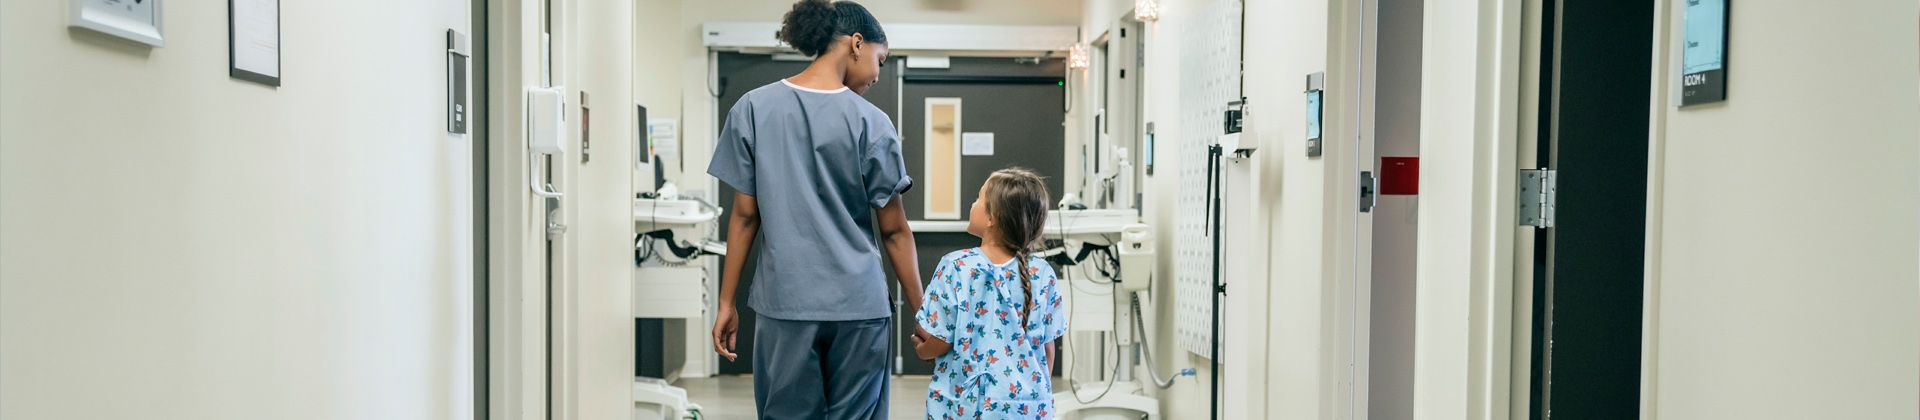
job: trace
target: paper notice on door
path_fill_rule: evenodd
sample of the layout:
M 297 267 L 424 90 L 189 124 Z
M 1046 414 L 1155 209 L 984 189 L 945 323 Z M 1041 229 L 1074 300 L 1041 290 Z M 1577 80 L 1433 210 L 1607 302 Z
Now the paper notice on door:
M 962 134 L 962 156 L 990 156 L 994 154 L 994 133 L 988 132 L 967 132 Z

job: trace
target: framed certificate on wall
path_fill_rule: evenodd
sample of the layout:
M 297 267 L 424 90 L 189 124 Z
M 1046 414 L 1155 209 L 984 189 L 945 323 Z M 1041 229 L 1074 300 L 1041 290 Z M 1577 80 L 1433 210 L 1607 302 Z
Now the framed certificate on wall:
M 229 0 L 229 23 L 230 77 L 276 87 L 281 85 L 280 29 L 279 0 Z

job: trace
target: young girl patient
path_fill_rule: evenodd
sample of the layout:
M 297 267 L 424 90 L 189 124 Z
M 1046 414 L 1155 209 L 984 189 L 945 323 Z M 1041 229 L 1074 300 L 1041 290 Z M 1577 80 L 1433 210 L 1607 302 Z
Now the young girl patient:
M 1050 198 L 1041 177 L 1025 169 L 1010 169 L 994 172 L 982 187 L 970 211 L 968 232 L 981 238 L 981 247 L 953 252 L 944 257 L 936 269 L 916 317 L 921 330 L 912 335 L 919 358 L 936 361 L 927 397 L 927 418 L 934 419 L 1052 418 L 1055 410 L 1051 384 L 1052 363 L 1055 358 L 1052 342 L 1067 331 L 1054 271 L 1041 259 L 1030 254 L 1040 240 Z

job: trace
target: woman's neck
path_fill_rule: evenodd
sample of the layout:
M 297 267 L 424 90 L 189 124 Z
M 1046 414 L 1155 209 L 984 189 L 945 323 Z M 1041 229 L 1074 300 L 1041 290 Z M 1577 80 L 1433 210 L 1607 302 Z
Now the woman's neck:
M 1013 260 L 1016 256 L 1000 241 L 996 238 L 990 237 L 982 238 L 982 242 L 980 247 L 984 256 L 993 264 L 1004 264 L 1009 261 Z
M 802 72 L 787 79 L 788 82 L 807 88 L 826 91 L 845 88 L 845 68 L 830 63 L 840 61 L 837 54 L 825 54 L 818 58 Z

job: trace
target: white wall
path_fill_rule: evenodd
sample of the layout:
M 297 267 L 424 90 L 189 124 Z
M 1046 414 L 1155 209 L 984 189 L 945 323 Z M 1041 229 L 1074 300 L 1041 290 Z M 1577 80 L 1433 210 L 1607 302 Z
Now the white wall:
M 1337 87 L 1353 77 L 1341 78 L 1334 57 L 1339 28 L 1333 24 L 1344 6 L 1334 1 L 1248 2 L 1248 97 L 1259 118 L 1253 128 L 1263 145 L 1258 157 L 1278 179 L 1260 192 L 1260 203 L 1272 203 L 1268 233 L 1271 250 L 1266 301 L 1268 321 L 1265 418 L 1339 418 L 1347 405 L 1339 396 L 1348 395 L 1341 310 L 1350 299 L 1351 282 L 1339 278 L 1340 267 L 1333 257 L 1339 247 L 1331 245 L 1342 226 L 1335 214 L 1339 204 L 1353 204 L 1356 197 L 1334 187 L 1342 179 L 1352 183 L 1359 169 L 1343 179 L 1332 176 L 1343 161 L 1353 162 L 1355 135 L 1351 112 L 1341 111 L 1355 102 L 1354 89 Z M 1329 75 L 1325 106 L 1326 155 L 1311 159 L 1305 154 L 1306 112 L 1303 93 L 1307 74 L 1324 71 Z
M 1517 166 L 1519 81 L 1523 72 L 1519 60 L 1521 0 L 1426 0 L 1423 13 L 1420 114 L 1421 196 L 1418 208 L 1415 323 L 1414 411 L 1423 419 L 1506 418 L 1508 409 L 1514 271 L 1513 174 Z
M 1253 113 L 1245 134 L 1262 146 L 1247 162 L 1232 164 L 1237 190 L 1248 205 L 1234 220 L 1235 230 L 1265 233 L 1239 236 L 1232 246 L 1246 252 L 1247 263 L 1234 265 L 1245 280 L 1233 282 L 1228 298 L 1233 307 L 1223 336 L 1244 338 L 1227 340 L 1223 414 L 1228 418 L 1325 418 L 1334 415 L 1344 368 L 1335 348 L 1331 300 L 1339 288 L 1328 270 L 1327 165 L 1304 156 L 1304 111 L 1299 91 L 1307 74 L 1328 69 L 1329 4 L 1322 2 L 1291 1 L 1285 2 L 1247 2 L 1246 92 Z M 1176 148 L 1183 144 L 1205 144 L 1205 140 L 1181 138 L 1180 79 L 1182 50 L 1238 40 L 1185 38 L 1189 25 L 1215 24 L 1199 21 L 1201 1 L 1162 0 L 1162 18 L 1147 28 L 1145 118 L 1157 127 L 1155 175 L 1146 178 L 1145 214 L 1159 239 L 1160 257 L 1155 290 L 1173 290 L 1174 249 L 1208 245 L 1176 243 L 1175 217 L 1179 167 L 1197 162 L 1179 162 Z M 1156 393 L 1167 418 L 1200 418 L 1207 412 L 1209 361 L 1182 350 L 1174 339 L 1172 293 L 1161 293 L 1148 326 L 1160 373 L 1194 366 L 1199 376 L 1179 379 L 1173 388 Z M 1131 10 L 1132 0 L 1088 1 L 1083 31 L 1089 38 L 1103 32 L 1110 23 Z M 1093 97 L 1087 93 L 1075 96 L 1083 105 Z
M 313 419 L 447 419 L 471 417 L 471 254 L 470 139 L 445 134 L 445 29 L 468 27 L 468 1 L 438 0 L 378 4 L 282 2 L 284 86 L 276 89 L 228 78 L 225 2 L 166 2 L 166 47 L 150 48 L 66 26 L 66 1 L 6 2 L 0 12 L 0 50 L 6 51 L 0 86 L 0 305 L 0 418 Z
M 576 362 L 565 367 L 576 392 L 577 419 L 612 419 L 632 416 L 632 386 L 635 358 L 633 307 L 633 136 L 635 132 L 633 60 L 635 1 L 578 0 L 571 2 L 575 37 L 571 38 L 570 104 L 577 106 L 580 91 L 587 94 L 586 108 L 590 110 L 588 133 L 591 146 L 590 160 L 583 163 L 576 155 L 564 161 L 574 169 L 567 203 L 575 210 L 568 236 L 573 242 L 576 267 L 568 281 L 565 310 L 572 318 L 570 359 Z
M 1180 167 L 1199 162 L 1180 162 L 1178 148 L 1182 130 L 1178 106 L 1181 49 L 1187 47 L 1180 36 L 1198 13 L 1189 1 L 1162 1 L 1161 20 L 1147 24 L 1143 39 L 1146 44 L 1143 122 L 1154 122 L 1156 134 L 1154 174 L 1143 179 L 1143 211 L 1145 222 L 1153 227 L 1157 250 L 1153 305 L 1143 309 L 1148 333 L 1142 340 L 1152 350 L 1155 364 L 1147 367 L 1164 376 L 1188 368 L 1196 369 L 1197 376 L 1176 378 L 1173 388 L 1149 392 L 1159 399 L 1161 414 L 1170 418 L 1192 418 L 1205 416 L 1212 370 L 1208 361 L 1185 350 L 1175 338 L 1176 313 L 1173 300 L 1177 265 L 1176 251 L 1181 246 L 1208 246 L 1204 244 L 1177 244 L 1176 217 Z M 1083 39 L 1089 40 L 1109 31 L 1113 24 L 1132 10 L 1132 0 L 1087 0 L 1080 24 Z M 1088 88 L 1072 91 L 1073 111 L 1068 114 L 1068 151 L 1077 151 L 1091 131 L 1095 92 Z M 1070 75 L 1075 86 L 1092 86 L 1090 71 L 1080 70 Z M 1067 168 L 1079 168 L 1078 152 L 1070 152 Z M 1067 185 L 1078 185 L 1077 178 L 1069 177 Z M 1146 378 L 1148 373 L 1140 370 L 1135 377 Z
M 1916 418 L 1920 385 L 1920 289 L 1915 288 L 1918 225 L 1913 217 L 1920 209 L 1920 167 L 1913 158 L 1920 152 L 1920 98 L 1915 98 L 1917 56 L 1915 2 L 1900 0 L 1831 3 L 1739 2 L 1730 8 L 1728 101 L 1680 111 L 1672 99 L 1678 76 L 1668 64 L 1657 69 L 1649 235 L 1649 315 L 1650 413 L 1661 418 Z M 1674 61 L 1680 1 L 1664 1 L 1660 50 Z
M 681 0 L 633 0 L 632 76 L 633 98 L 635 102 L 647 107 L 649 119 L 677 119 L 683 114 L 682 105 L 683 70 L 686 66 L 682 65 L 683 53 L 689 38 L 699 39 L 698 30 L 682 25 Z M 634 177 L 634 189 L 651 190 L 654 185 L 652 167 L 648 166 Z M 668 173 L 679 173 L 680 159 L 672 158 L 652 165 L 665 165 Z M 705 60 L 703 55 L 699 61 L 704 66 Z

